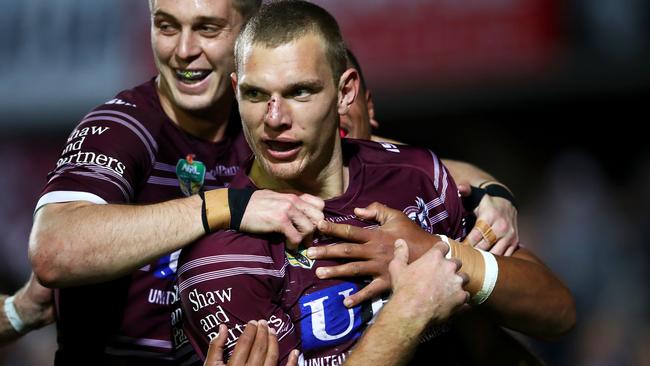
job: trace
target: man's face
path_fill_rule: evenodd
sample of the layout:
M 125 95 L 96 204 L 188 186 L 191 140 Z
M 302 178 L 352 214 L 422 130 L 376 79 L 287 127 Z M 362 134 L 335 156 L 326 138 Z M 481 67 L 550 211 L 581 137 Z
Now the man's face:
M 338 117 L 337 104 L 338 89 L 333 80 L 332 71 L 325 54 L 323 43 L 319 36 L 309 34 L 297 40 L 274 48 L 269 48 L 259 45 L 249 45 L 244 48 L 239 73 L 233 76 L 233 83 L 235 87 L 246 138 L 262 168 L 271 176 L 285 181 L 313 179 L 331 162 L 337 138 Z
M 151 36 L 155 62 L 160 75 L 162 97 L 168 99 L 174 107 L 191 111 L 203 110 L 212 106 L 221 98 L 230 93 L 229 76 L 234 69 L 233 50 L 234 42 L 243 22 L 241 15 L 233 8 L 230 0 L 194 0 L 190 1 L 170 0 L 151 0 L 152 27 Z

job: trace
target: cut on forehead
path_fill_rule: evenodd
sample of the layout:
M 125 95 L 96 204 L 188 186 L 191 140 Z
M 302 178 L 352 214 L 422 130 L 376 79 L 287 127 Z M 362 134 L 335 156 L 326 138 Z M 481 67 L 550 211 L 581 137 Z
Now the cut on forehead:
M 241 63 L 249 48 L 254 45 L 261 45 L 268 48 L 276 48 L 281 45 L 289 43 L 310 34 L 318 35 L 322 41 L 327 59 L 331 69 L 335 84 L 338 84 L 338 79 L 346 68 L 347 59 L 345 46 L 336 20 L 325 10 L 314 4 L 303 1 L 287 0 L 273 2 L 263 5 L 258 13 L 254 15 L 246 25 L 238 37 L 235 48 L 236 69 L 239 73 Z

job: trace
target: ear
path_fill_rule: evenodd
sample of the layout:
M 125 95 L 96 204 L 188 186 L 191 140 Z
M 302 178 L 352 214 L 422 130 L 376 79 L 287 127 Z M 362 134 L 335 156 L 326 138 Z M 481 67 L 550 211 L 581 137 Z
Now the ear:
M 346 114 L 357 98 L 360 86 L 360 79 L 358 73 L 354 68 L 348 69 L 341 75 L 338 88 L 339 92 L 338 105 L 338 113 L 341 115 Z
M 238 81 L 236 72 L 232 72 L 230 75 L 231 80 L 231 84 L 234 91 L 236 98 L 238 95 L 238 91 L 237 89 Z
M 372 96 L 372 94 L 370 90 L 366 90 L 365 95 L 367 108 L 371 127 L 375 129 L 379 128 L 379 124 L 377 120 L 375 120 L 375 116 L 374 103 Z

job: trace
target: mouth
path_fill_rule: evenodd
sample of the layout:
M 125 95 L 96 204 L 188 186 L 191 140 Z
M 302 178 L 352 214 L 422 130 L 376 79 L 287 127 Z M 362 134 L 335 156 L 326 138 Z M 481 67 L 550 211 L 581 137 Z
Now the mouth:
M 302 146 L 302 142 L 291 141 L 271 140 L 263 140 L 264 144 L 267 148 L 268 153 L 274 158 L 281 160 L 288 160 L 293 158 L 298 152 Z
M 206 78 L 213 70 L 189 70 L 175 69 L 175 75 L 178 80 L 186 84 L 195 84 L 200 82 Z

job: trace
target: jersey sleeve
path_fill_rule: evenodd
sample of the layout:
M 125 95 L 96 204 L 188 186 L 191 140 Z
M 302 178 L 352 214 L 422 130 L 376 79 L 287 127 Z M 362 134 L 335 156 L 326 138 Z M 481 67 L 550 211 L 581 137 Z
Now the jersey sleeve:
M 434 152 L 429 151 L 432 161 L 432 178 L 434 187 L 443 203 L 448 216 L 448 225 L 445 225 L 445 235 L 459 241 L 466 235 L 465 224 L 465 218 L 467 214 L 463 207 L 459 191 L 457 186 L 448 170 Z
M 37 205 L 37 209 L 49 203 L 84 200 L 96 203 L 129 203 L 134 199 L 136 186 L 154 163 L 157 149 L 156 141 L 143 122 L 143 116 L 138 116 L 137 110 L 133 107 L 104 104 L 85 116 L 68 137 L 54 169 L 48 175 L 48 180 Z
M 184 333 L 201 360 L 205 360 L 210 340 L 218 336 L 219 324 L 227 324 L 228 334 L 225 347 L 228 358 L 231 354 L 247 323 L 252 320 L 267 319 L 269 326 L 276 330 L 280 353 L 279 359 L 281 364 L 286 363 L 289 353 L 298 346 L 299 338 L 289 315 L 280 304 L 280 296 L 282 292 L 287 264 L 284 255 L 284 248 L 279 242 L 277 255 L 273 255 L 271 245 L 267 240 L 252 237 L 233 232 L 220 232 L 206 237 L 183 250 L 179 261 L 178 278 L 178 286 L 182 311 Z

